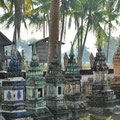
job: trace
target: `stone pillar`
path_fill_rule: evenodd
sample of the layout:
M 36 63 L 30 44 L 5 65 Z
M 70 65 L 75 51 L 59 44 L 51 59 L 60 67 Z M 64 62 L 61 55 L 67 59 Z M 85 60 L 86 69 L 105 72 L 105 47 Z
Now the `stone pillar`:
M 111 83 L 111 89 L 113 89 L 115 93 L 117 98 L 120 99 L 120 42 L 119 40 L 119 45 L 116 52 L 115 53 L 113 59 L 113 65 L 114 73 L 114 77 Z
M 0 120 L 5 120 L 5 119 L 2 114 L 2 81 L 0 79 Z
M 115 53 L 113 58 L 113 62 L 114 74 L 115 79 L 116 78 L 120 78 L 120 43 L 119 41 L 119 45 L 116 52 Z

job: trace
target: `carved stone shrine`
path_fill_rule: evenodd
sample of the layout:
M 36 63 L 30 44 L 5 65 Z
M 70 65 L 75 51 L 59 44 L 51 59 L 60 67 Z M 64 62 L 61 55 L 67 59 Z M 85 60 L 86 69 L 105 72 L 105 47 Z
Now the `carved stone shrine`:
M 65 101 L 67 105 L 71 112 L 71 118 L 74 119 L 77 117 L 84 116 L 86 112 L 86 108 L 82 101 L 81 96 L 81 81 L 80 68 L 79 68 L 77 63 L 76 62 L 75 58 L 74 57 L 73 48 L 72 46 L 71 50 L 68 60 L 66 67 L 65 65 L 65 70 L 64 74 L 65 78 L 65 90 L 64 95 L 65 93 L 64 97 L 65 95 Z
M 113 89 L 115 93 L 117 98 L 120 99 L 120 42 L 119 40 L 119 45 L 116 52 L 115 53 L 113 59 L 113 65 L 114 73 L 114 77 L 111 83 L 111 89 Z
M 45 90 L 45 78 L 43 76 L 43 71 L 41 71 L 41 67 L 39 65 L 36 54 L 36 49 L 34 44 L 33 47 L 33 51 L 32 60 L 30 64 L 30 67 L 26 75 L 27 79 L 26 77 L 27 82 L 26 91 L 26 106 L 28 107 L 26 107 L 31 117 L 35 119 L 36 120 L 51 120 L 52 115 L 46 105 Z
M 90 111 L 101 113 L 105 113 L 106 111 L 109 112 L 107 111 L 114 113 L 118 112 L 119 111 L 115 111 L 116 107 L 117 103 L 118 105 L 118 100 L 116 99 L 116 95 L 115 95 L 113 90 L 110 89 L 110 85 L 109 85 L 107 77 L 109 68 L 108 67 L 106 63 L 106 60 L 104 52 L 102 52 L 101 45 L 100 46 L 100 42 L 99 40 L 98 52 L 96 54 L 96 58 L 95 56 L 93 66 L 92 68 L 94 76 L 93 84 L 92 87 L 92 91 L 90 95 L 87 97 L 89 98 L 88 101 L 88 106 L 90 107 Z
M 61 69 L 61 67 L 59 63 L 59 59 L 56 47 L 54 53 L 54 54 L 51 64 L 49 66 L 48 71 L 46 76 L 47 90 L 47 105 L 50 111 L 53 113 L 54 117 L 55 120 L 66 120 L 68 116 L 69 112 L 69 111 L 64 101 L 64 77 L 63 73 Z
M 2 81 L 3 95 L 2 109 L 2 113 L 6 120 L 16 119 L 20 118 L 24 118 L 24 119 L 28 117 L 28 114 L 25 108 L 24 98 L 26 82 L 24 78 L 25 77 L 25 73 L 21 70 L 21 67 L 18 61 L 16 56 L 14 55 L 12 55 L 7 72 L 8 72 L 7 74 L 7 78 Z

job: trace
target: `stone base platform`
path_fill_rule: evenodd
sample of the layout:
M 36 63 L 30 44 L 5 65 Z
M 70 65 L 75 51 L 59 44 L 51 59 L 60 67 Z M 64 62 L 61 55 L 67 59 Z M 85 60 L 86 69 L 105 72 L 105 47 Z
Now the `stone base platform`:
M 110 114 L 117 114 L 115 115 L 120 114 L 120 106 L 116 106 L 114 107 L 109 107 L 105 108 L 101 107 L 88 107 L 88 111 L 91 113 L 100 114 L 104 115 L 105 114 L 110 115 L 108 114 L 112 115 Z
M 29 114 L 33 119 L 34 120 L 34 119 L 37 120 L 53 120 L 53 115 L 49 110 L 47 107 L 43 107 L 45 108 L 34 109 L 30 110 L 32 109 L 28 109 Z
M 1 113 L 0 114 L 0 120 L 5 120 L 5 119 Z

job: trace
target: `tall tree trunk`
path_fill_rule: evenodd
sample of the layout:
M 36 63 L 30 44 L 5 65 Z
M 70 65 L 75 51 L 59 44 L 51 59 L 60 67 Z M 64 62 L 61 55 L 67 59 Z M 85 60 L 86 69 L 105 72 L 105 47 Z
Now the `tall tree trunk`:
M 86 41 L 86 39 L 88 34 L 89 26 L 89 21 L 88 19 L 87 28 L 85 34 L 85 35 L 83 43 L 81 50 L 81 61 L 82 61 L 84 49 Z
M 60 48 L 59 59 L 61 65 L 61 50 L 62 46 L 63 34 L 64 30 L 65 18 L 65 12 L 63 7 L 63 9 L 62 22 L 62 26 L 60 38 Z M 64 3 L 62 1 L 63 6 L 64 8 Z
M 81 39 L 80 37 L 80 43 L 79 48 L 78 55 L 80 55 L 80 59 L 81 58 L 79 67 L 82 68 L 82 49 L 83 37 L 83 18 L 81 18 L 81 27 L 82 25 L 81 32 L 81 37 L 80 35 Z
M 45 29 L 45 13 L 43 16 L 43 38 L 45 38 L 45 34 L 46 30 Z
M 15 50 L 16 48 L 16 42 L 17 38 L 20 38 L 20 31 L 21 25 L 22 11 L 22 0 L 15 0 L 15 19 L 14 24 L 15 28 L 13 36 L 13 40 L 15 43 Z
M 111 24 L 110 26 L 111 22 L 110 21 L 109 26 L 109 38 L 107 42 L 107 52 L 106 59 L 108 63 L 109 51 L 109 47 L 111 35 Z
M 49 44 L 48 59 L 48 66 L 51 62 L 53 57 L 55 47 L 58 43 L 59 37 L 59 4 L 60 4 L 59 0 L 51 0 L 51 6 L 50 21 L 50 31 L 49 40 Z

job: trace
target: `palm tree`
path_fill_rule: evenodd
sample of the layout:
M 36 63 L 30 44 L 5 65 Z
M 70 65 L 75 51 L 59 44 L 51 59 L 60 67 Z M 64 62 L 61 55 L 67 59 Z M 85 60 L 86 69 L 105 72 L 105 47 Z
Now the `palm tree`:
M 50 15 L 50 31 L 49 40 L 49 44 L 48 59 L 48 67 L 51 62 L 53 57 L 55 47 L 58 43 L 59 37 L 59 8 L 60 4 L 59 0 L 51 0 L 51 4 Z
M 36 30 L 42 29 L 43 31 L 43 38 L 45 38 L 47 33 L 47 30 L 49 30 L 49 25 L 50 19 L 49 21 L 50 17 L 49 19 L 50 13 L 50 0 L 35 0 L 34 2 L 33 0 L 33 5 L 34 3 L 35 7 L 32 11 L 32 12 L 31 16 L 29 16 L 26 18 L 30 20 L 29 26 L 30 25 L 32 25 L 36 27 Z
M 108 37 L 109 35 L 107 42 L 107 50 L 106 54 L 107 60 L 108 62 L 109 52 L 109 48 L 110 44 L 111 34 L 112 29 L 116 28 L 115 27 L 112 23 L 113 21 L 117 22 L 115 23 L 119 25 L 118 16 L 119 18 L 119 12 L 118 14 L 119 8 L 119 2 L 120 4 L 119 0 L 110 0 L 108 1 L 107 2 L 105 8 L 106 8 L 105 11 L 106 14 L 105 15 L 106 19 L 105 26 L 107 25 L 108 31 Z M 117 2 L 117 6 L 116 4 Z
M 79 37 L 80 35 L 80 43 L 78 40 L 79 44 L 78 42 L 78 47 L 80 47 L 79 51 L 78 52 L 80 58 L 82 59 L 85 45 L 87 37 L 89 31 L 91 30 L 95 31 L 97 36 L 101 36 L 101 38 L 104 34 L 104 37 L 107 37 L 106 34 L 101 26 L 101 22 L 102 24 L 104 20 L 102 15 L 102 11 L 104 8 L 105 0 L 84 0 L 86 1 L 78 0 L 80 1 L 79 3 L 82 9 L 80 12 L 80 14 L 81 22 L 80 27 L 79 27 L 74 40 L 73 45 L 76 45 L 74 44 L 78 41 L 77 40 Z M 82 10 L 82 14 L 81 12 Z M 78 12 L 79 14 L 79 11 Z
M 29 14 L 27 12 L 28 9 L 25 10 L 25 7 L 29 5 L 28 4 L 32 3 L 29 1 L 29 2 L 26 0 L 26 4 L 25 1 L 19 0 L 10 0 L 12 1 L 6 0 L 8 1 L 2 0 L 0 3 L 2 2 L 2 6 L 3 4 L 2 8 L 4 9 L 5 13 L 1 16 L 0 17 L 0 23 L 4 24 L 3 23 L 7 24 L 6 25 L 6 28 L 9 28 L 11 24 L 12 25 L 14 26 L 13 40 L 14 40 L 16 44 L 16 40 L 20 38 L 20 32 L 21 26 L 21 22 L 23 22 L 26 28 L 27 28 L 25 20 L 25 15 Z

